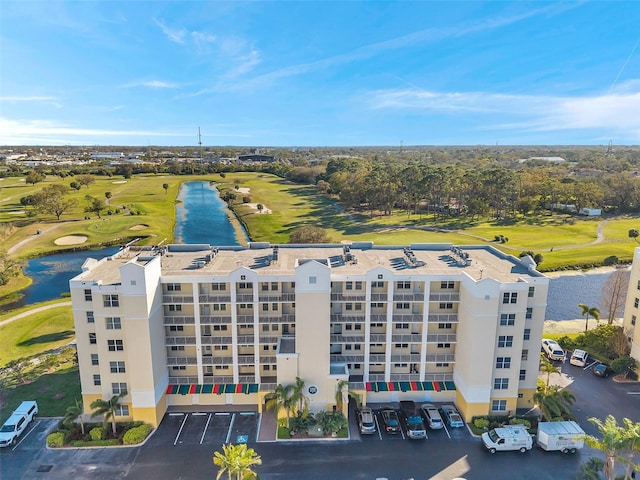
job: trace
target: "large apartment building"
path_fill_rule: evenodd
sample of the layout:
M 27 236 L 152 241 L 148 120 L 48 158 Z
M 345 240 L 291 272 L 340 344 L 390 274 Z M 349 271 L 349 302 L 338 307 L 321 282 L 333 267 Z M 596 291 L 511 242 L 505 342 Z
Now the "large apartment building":
M 631 270 L 629 284 L 624 311 L 623 328 L 629 337 L 631 344 L 631 348 L 630 355 L 638 362 L 640 362 L 640 330 L 638 318 L 640 317 L 640 246 L 634 249 L 634 255 Z
M 275 245 L 251 242 L 248 247 L 211 247 L 207 245 L 173 245 L 143 249 L 128 248 L 102 260 L 87 259 L 80 274 L 70 281 L 84 406 L 86 413 L 92 401 L 126 391 L 117 417 L 159 423 L 169 405 L 250 405 L 262 410 L 266 396 L 279 384 L 294 384 L 297 376 L 303 381 L 312 411 L 333 408 L 338 386 L 348 380 L 349 390 L 360 395 L 364 403 L 410 399 L 418 401 L 453 401 L 467 420 L 476 415 L 513 412 L 518 408 L 532 407 L 530 400 L 535 391 L 549 280 L 537 271 L 530 257 L 519 259 L 487 246 L 453 246 L 445 243 L 390 247 L 365 242 L 346 245 Z

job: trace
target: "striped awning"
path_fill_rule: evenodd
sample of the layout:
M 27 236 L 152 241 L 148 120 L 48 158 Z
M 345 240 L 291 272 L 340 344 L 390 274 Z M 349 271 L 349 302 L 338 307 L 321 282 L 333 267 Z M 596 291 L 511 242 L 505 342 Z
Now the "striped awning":
M 169 385 L 166 390 L 166 394 L 178 394 L 182 395 L 191 394 L 217 394 L 219 395 L 225 393 L 242 393 L 247 394 L 259 392 L 259 385 L 253 383 L 251 384 L 207 384 L 203 385 L 195 384 Z
M 443 391 L 448 391 L 457 390 L 453 381 L 413 382 L 366 382 L 365 386 L 367 392 L 376 392 L 399 391 L 405 392 L 412 391 L 434 391 L 438 392 Z

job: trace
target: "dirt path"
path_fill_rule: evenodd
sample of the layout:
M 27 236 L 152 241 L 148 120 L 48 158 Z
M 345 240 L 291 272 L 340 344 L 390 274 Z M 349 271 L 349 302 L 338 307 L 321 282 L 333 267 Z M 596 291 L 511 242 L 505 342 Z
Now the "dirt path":
M 28 316 L 34 313 L 36 313 L 50 309 L 65 306 L 71 306 L 73 302 L 69 301 L 65 301 L 63 302 L 57 303 L 43 306 L 35 308 L 25 312 L 23 312 L 0 322 L 0 326 L 4 325 Z
M 39 236 L 38 234 L 33 234 L 32 236 L 25 239 L 19 242 L 7 250 L 8 255 L 13 253 L 27 243 L 31 241 Z M 67 222 L 63 223 L 58 223 L 51 226 L 42 230 L 40 230 L 41 234 L 39 235 L 46 233 L 55 229 Z

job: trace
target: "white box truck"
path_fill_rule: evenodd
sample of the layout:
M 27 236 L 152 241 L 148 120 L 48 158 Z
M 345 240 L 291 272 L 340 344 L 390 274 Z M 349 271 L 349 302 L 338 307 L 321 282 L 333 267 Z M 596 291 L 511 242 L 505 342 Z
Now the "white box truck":
M 504 425 L 506 426 L 495 428 L 482 434 L 482 440 L 485 447 L 489 452 L 493 454 L 497 451 L 519 451 L 524 453 L 532 448 L 533 444 L 533 440 L 532 435 L 528 432 L 526 428 L 521 425 Z
M 538 430 L 535 443 L 545 451 L 560 451 L 563 453 L 574 453 L 585 445 L 583 437 L 585 433 L 581 427 L 574 421 L 561 421 L 557 422 L 540 422 L 538 425 Z

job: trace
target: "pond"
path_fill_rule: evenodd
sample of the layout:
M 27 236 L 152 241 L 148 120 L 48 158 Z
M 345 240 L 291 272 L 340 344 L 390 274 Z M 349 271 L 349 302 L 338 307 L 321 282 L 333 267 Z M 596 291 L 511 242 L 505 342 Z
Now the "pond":
M 229 219 L 226 204 L 220 197 L 217 189 L 205 181 L 182 183 L 178 198 L 182 202 L 177 205 L 176 226 L 174 234 L 177 243 L 198 243 L 218 246 L 239 245 L 235 230 Z M 80 273 L 82 265 L 87 258 L 102 258 L 117 252 L 119 247 L 110 247 L 106 249 L 55 254 L 29 260 L 25 269 L 25 274 L 33 279 L 33 283 L 20 293 L 24 295 L 19 301 L 0 307 L 0 312 L 26 305 L 58 298 L 69 291 L 68 283 L 70 279 Z

